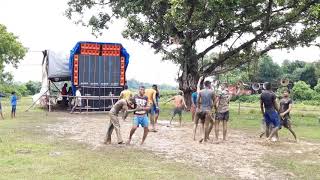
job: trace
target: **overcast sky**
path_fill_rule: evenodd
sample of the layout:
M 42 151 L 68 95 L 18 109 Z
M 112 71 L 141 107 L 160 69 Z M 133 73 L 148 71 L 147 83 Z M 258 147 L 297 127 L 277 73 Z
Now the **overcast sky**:
M 96 38 L 91 35 L 89 28 L 75 25 L 63 15 L 66 5 L 67 0 L 0 0 L 0 23 L 6 25 L 8 30 L 18 36 L 20 41 L 30 50 L 20 65 L 18 69 L 6 68 L 14 74 L 15 80 L 23 82 L 30 80 L 41 81 L 41 65 L 42 57 L 41 50 L 48 49 L 66 54 L 66 56 L 78 41 L 90 41 L 113 42 L 121 43 L 126 48 L 130 55 L 130 62 L 127 73 L 129 79 L 133 78 L 143 82 L 156 83 L 164 83 L 176 85 L 175 79 L 177 76 L 178 67 L 170 62 L 161 62 L 161 55 L 155 55 L 153 50 L 147 44 L 142 45 L 134 41 L 125 39 L 121 36 L 121 32 L 124 28 L 124 23 L 119 21 L 114 23 L 108 31 L 104 31 L 104 36 Z M 284 59 L 294 60 L 298 59 L 310 62 L 320 59 L 320 55 L 319 48 L 299 48 L 293 51 L 282 50 L 284 51 L 276 50 L 268 53 L 276 62 L 281 63 Z

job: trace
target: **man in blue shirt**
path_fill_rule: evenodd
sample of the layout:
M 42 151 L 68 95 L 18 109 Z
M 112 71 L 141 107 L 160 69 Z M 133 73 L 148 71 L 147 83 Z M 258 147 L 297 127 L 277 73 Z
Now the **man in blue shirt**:
M 16 112 L 17 98 L 15 91 L 14 93 L 13 91 L 10 99 L 12 108 L 11 113 L 11 118 L 15 118 Z
M 194 87 L 193 92 L 191 96 L 191 102 L 192 102 L 191 106 L 192 120 L 193 121 L 194 121 L 196 110 L 197 98 L 198 94 L 196 90 L 196 87 L 195 89 Z

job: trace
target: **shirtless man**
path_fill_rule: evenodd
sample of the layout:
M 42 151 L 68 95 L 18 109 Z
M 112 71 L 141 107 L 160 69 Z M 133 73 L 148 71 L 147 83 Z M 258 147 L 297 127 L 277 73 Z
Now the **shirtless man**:
M 294 137 L 297 142 L 297 137 L 294 131 L 292 130 L 291 123 L 290 118 L 291 120 L 290 113 L 290 112 L 292 108 L 292 100 L 289 96 L 289 92 L 288 90 L 284 90 L 283 95 L 283 97 L 280 101 L 280 109 L 281 125 L 288 129 Z
M 200 77 L 198 82 L 197 87 L 196 93 L 197 99 L 195 101 L 195 115 L 193 120 L 194 122 L 193 135 L 193 139 L 196 140 L 196 133 L 199 122 L 200 122 L 201 126 L 200 130 L 202 130 L 204 129 L 205 113 L 200 112 L 200 111 L 197 107 L 197 101 L 199 92 L 200 94 L 201 86 L 201 82 L 203 81 L 204 77 Z M 204 133 L 201 131 L 200 134 Z
M 183 109 L 186 109 L 187 107 L 183 96 L 183 92 L 181 90 L 177 95 L 167 101 L 166 103 L 172 101 L 174 101 L 174 108 L 172 117 L 170 121 L 170 126 L 171 124 L 173 119 L 178 113 L 179 117 L 179 123 L 181 127 L 182 123 L 182 113 Z
M 273 136 L 276 135 L 280 127 L 280 121 L 278 113 L 279 112 L 279 108 L 276 102 L 276 96 L 271 90 L 271 84 L 268 82 L 266 82 L 265 85 L 266 86 L 266 90 L 263 92 L 262 93 L 260 97 L 260 105 L 261 111 L 263 115 L 266 122 L 266 133 L 267 141 L 270 141 Z
M 203 133 L 203 139 L 200 140 L 200 142 L 204 141 L 205 143 L 209 139 L 209 135 L 213 127 L 214 121 L 212 115 L 212 108 L 214 107 L 215 101 L 215 96 L 214 92 L 211 88 L 211 83 L 210 81 L 206 81 L 205 80 L 204 85 L 205 88 L 199 92 L 197 102 L 198 108 L 198 112 L 204 114 L 205 114 L 205 116 L 204 129 L 202 129 Z
M 110 121 L 108 126 L 105 140 L 105 144 L 111 144 L 111 136 L 113 132 L 113 129 L 115 129 L 118 141 L 118 144 L 123 144 L 123 142 L 120 130 L 120 125 L 118 117 L 120 111 L 123 111 L 124 113 L 123 117 L 122 117 L 124 121 L 126 119 L 127 113 L 136 111 L 137 110 L 132 108 L 134 108 L 134 99 L 132 98 L 128 99 L 130 100 L 122 99 L 118 100 L 115 104 L 111 109 L 109 113 L 110 117 Z M 132 109 L 134 110 L 129 110 L 129 108 Z
M 148 128 L 149 124 L 149 120 L 147 114 L 147 113 L 150 109 L 150 104 L 148 104 L 148 98 L 149 97 L 145 96 L 145 88 L 144 86 L 140 86 L 139 90 L 139 94 L 134 96 L 134 99 L 139 110 L 134 112 L 133 126 L 130 132 L 129 138 L 127 142 L 127 144 L 130 144 L 132 137 L 136 130 L 139 126 L 140 125 L 144 128 L 143 139 L 142 137 L 141 145 L 143 144 L 148 134 L 149 130 Z

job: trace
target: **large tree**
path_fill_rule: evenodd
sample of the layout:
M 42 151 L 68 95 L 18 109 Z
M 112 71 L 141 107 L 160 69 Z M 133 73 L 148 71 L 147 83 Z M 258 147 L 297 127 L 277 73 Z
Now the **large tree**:
M 27 51 L 25 47 L 19 42 L 17 37 L 12 33 L 8 32 L 5 26 L 1 24 L 0 25 L 0 83 L 2 83 L 12 81 L 12 77 L 13 78 L 11 74 L 7 72 L 4 72 L 4 67 L 6 64 L 10 64 L 16 67 L 21 59 L 24 57 Z
M 194 0 L 69 0 L 66 12 L 67 17 L 85 25 L 91 26 L 94 32 L 100 32 L 112 25 L 112 19 L 119 18 L 125 19 L 127 24 L 123 33 L 124 37 L 130 38 L 144 43 L 148 43 L 158 52 L 163 53 L 163 59 L 172 61 L 180 66 L 180 71 L 178 79 L 180 89 L 184 91 L 188 98 L 190 95 L 191 87 L 195 85 L 200 75 L 209 75 L 223 73 L 251 61 L 257 60 L 259 56 L 273 49 L 286 48 L 294 48 L 298 46 L 310 46 L 320 34 L 319 18 L 320 10 L 319 0 Z M 210 52 L 217 52 L 219 56 L 213 57 L 209 63 L 202 63 L 202 58 Z M 200 48 L 199 44 L 207 46 Z

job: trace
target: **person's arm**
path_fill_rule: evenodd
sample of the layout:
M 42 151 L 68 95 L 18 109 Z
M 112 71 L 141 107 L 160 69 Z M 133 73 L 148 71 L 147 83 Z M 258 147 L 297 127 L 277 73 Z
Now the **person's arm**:
M 260 97 L 260 104 L 261 112 L 264 116 L 264 105 L 262 99 Z
M 154 91 L 152 99 L 154 106 L 155 104 L 157 108 L 158 106 L 158 105 L 156 101 L 156 91 Z
M 289 107 L 285 112 L 281 113 L 280 114 L 281 118 L 282 117 L 289 113 L 292 109 L 292 102 L 291 104 L 290 102 Z
M 199 93 L 201 89 L 201 83 L 204 78 L 205 77 L 201 76 L 198 81 L 197 86 L 197 93 Z
M 273 103 L 275 108 L 277 112 L 280 112 L 280 110 L 279 106 L 277 102 L 276 96 L 274 96 Z
M 125 121 L 125 120 L 130 112 L 131 113 L 138 111 L 144 110 L 145 109 L 139 107 L 135 109 L 131 109 L 129 110 L 128 108 L 124 108 L 124 110 L 123 117 L 122 117 L 124 121 Z
M 193 97 L 193 93 L 191 96 L 191 100 L 192 106 L 195 106 L 195 103 Z
M 214 103 L 215 101 L 214 105 L 216 106 L 214 106 L 217 111 L 220 101 L 220 99 L 218 95 L 217 98 L 216 96 Z
M 182 103 L 185 108 L 186 110 L 187 108 L 187 106 L 185 102 L 184 97 L 182 97 Z
M 168 100 L 163 103 L 166 104 L 171 101 L 175 99 L 175 97 L 173 97 Z
M 201 101 L 201 93 L 198 93 L 197 101 L 197 105 L 198 109 L 200 109 Z

